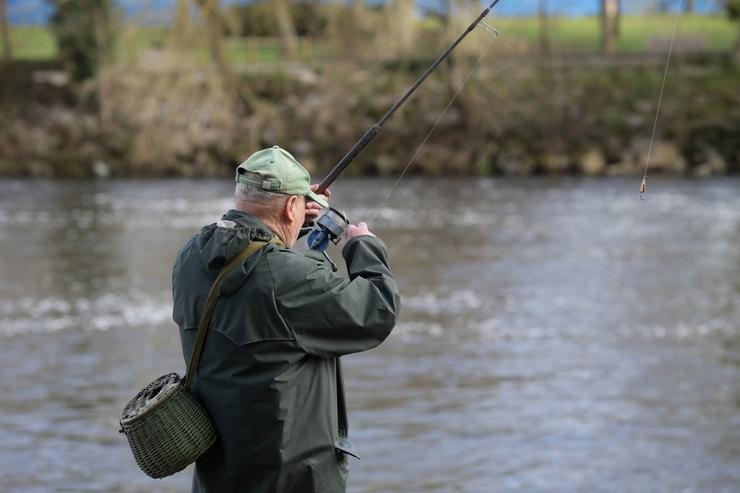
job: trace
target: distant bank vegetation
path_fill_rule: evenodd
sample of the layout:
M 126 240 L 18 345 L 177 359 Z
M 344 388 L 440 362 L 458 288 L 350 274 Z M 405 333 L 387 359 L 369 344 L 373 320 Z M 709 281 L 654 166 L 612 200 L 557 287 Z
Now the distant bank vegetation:
M 419 18 L 408 0 L 387 3 L 381 8 L 274 0 L 223 10 L 216 0 L 179 1 L 170 26 L 121 25 L 107 1 L 64 1 L 51 28 L 12 27 L 5 41 L 13 48 L 0 69 L 0 176 L 214 176 L 231 174 L 234 165 L 258 147 L 279 144 L 293 151 L 309 168 L 320 174 L 330 168 L 476 14 L 479 5 L 451 0 L 449 11 Z M 417 157 L 411 172 L 434 175 L 463 174 L 637 174 L 644 166 L 674 19 L 670 14 L 622 16 L 605 24 L 605 18 L 532 18 L 488 20 L 502 31 Z M 730 16 L 682 15 L 651 158 L 651 171 L 704 176 L 740 172 L 740 70 L 737 61 L 738 23 Z M 348 171 L 359 174 L 396 174 L 402 169 L 492 38 L 482 29 L 472 35 L 396 115 Z
M 302 34 L 296 36 L 296 53 L 288 54 L 283 50 L 280 34 L 272 29 L 250 28 L 248 32 L 265 33 L 257 36 L 235 28 L 224 30 L 230 34 L 223 39 L 229 57 L 234 64 L 261 62 L 276 62 L 284 59 L 305 61 L 330 60 L 340 55 L 342 51 L 335 38 Z M 712 15 L 682 14 L 678 42 L 684 51 L 717 52 L 733 51 L 738 39 L 738 25 L 726 16 Z M 616 41 L 616 53 L 665 53 L 665 43 L 671 36 L 674 18 L 669 14 L 626 15 L 620 20 L 621 34 Z M 548 19 L 548 42 L 553 50 L 572 52 L 597 52 L 601 44 L 599 19 L 595 17 L 553 17 Z M 117 61 L 129 59 L 146 50 L 166 48 L 172 44 L 172 33 L 168 26 L 119 25 L 114 57 Z M 56 38 L 52 29 L 44 26 L 14 26 L 9 29 L 14 58 L 20 60 L 56 60 L 59 54 Z M 540 50 L 540 19 L 527 17 L 503 19 L 502 35 L 516 46 L 516 53 L 534 54 Z M 421 38 L 433 37 L 442 27 L 440 18 L 432 17 L 418 21 L 418 33 Z M 192 42 L 191 49 L 202 59 L 208 58 L 207 47 Z M 435 45 L 421 44 L 415 47 L 422 56 L 431 56 Z M 346 36 L 361 38 L 367 33 L 358 31 L 353 34 L 349 32 Z M 494 27 L 499 24 L 492 20 Z M 0 48 L 4 45 L 0 38 Z

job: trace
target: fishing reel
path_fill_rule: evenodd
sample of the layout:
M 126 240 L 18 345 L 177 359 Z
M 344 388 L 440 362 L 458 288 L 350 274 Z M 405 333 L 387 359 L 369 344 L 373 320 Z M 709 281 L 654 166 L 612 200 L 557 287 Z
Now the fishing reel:
M 337 244 L 343 237 L 346 231 L 349 221 L 344 213 L 334 208 L 329 208 L 323 215 L 319 217 L 314 226 L 308 235 L 307 242 L 309 249 L 321 252 L 329 262 L 333 271 L 337 271 L 336 265 L 326 252 L 330 242 Z

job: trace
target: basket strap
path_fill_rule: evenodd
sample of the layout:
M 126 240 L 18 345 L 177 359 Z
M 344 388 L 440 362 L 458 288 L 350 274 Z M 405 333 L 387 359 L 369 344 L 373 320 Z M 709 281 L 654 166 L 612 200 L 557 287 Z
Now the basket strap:
M 237 267 L 243 263 L 248 257 L 267 244 L 268 242 L 254 240 L 241 252 L 224 266 L 215 280 L 210 290 L 197 330 L 195 342 L 189 363 L 186 372 L 184 387 L 188 390 L 196 373 L 201 354 L 204 346 L 207 331 L 213 311 L 220 295 L 220 287 L 223 279 Z M 277 238 L 273 237 L 272 242 L 283 244 Z

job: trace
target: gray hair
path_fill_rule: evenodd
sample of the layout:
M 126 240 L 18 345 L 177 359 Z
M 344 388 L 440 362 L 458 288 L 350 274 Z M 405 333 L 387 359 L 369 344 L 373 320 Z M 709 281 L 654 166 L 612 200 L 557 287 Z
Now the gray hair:
M 239 182 L 236 185 L 234 196 L 235 203 L 244 202 L 264 207 L 265 206 L 276 206 L 287 198 L 286 195 L 265 190 L 253 185 Z

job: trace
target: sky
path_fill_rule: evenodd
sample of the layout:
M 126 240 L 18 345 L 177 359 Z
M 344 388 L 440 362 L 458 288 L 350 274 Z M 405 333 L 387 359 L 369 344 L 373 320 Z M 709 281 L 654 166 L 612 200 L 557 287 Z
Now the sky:
M 15 25 L 26 24 L 45 24 L 54 10 L 49 0 L 9 0 L 8 5 L 10 22 Z M 148 17 L 152 19 L 167 19 L 175 0 L 115 0 L 115 4 L 128 16 L 135 18 Z M 562 2 L 547 0 L 549 4 L 548 11 L 562 15 L 593 15 L 599 12 L 600 0 L 569 0 Z M 540 0 L 501 0 L 495 11 L 499 14 L 507 16 L 516 15 L 531 15 L 536 13 Z M 678 5 L 682 0 L 622 0 L 625 11 L 630 12 L 646 11 L 655 6 L 659 1 L 663 1 L 671 5 Z M 699 12 L 710 12 L 718 9 L 719 0 L 694 0 L 695 10 Z M 442 3 L 438 0 L 417 0 L 417 4 L 422 8 L 435 9 Z M 243 0 L 221 0 L 222 5 L 237 3 L 249 3 Z M 382 3 L 382 0 L 366 0 L 370 3 Z

